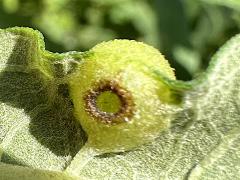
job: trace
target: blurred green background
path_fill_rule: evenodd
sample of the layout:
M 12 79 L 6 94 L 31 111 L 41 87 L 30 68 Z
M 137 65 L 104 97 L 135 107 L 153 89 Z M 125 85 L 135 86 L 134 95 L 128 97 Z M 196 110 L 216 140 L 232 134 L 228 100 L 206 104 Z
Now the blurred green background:
M 177 79 L 188 80 L 194 78 L 207 67 L 211 56 L 215 53 L 217 49 L 231 37 L 239 32 L 240 28 L 240 0 L 0 0 L 0 28 L 5 28 L 15 26 L 25 26 L 34 28 L 39 30 L 45 35 L 46 49 L 55 52 L 63 52 L 72 50 L 79 51 L 87 50 L 102 41 L 118 38 L 122 38 L 133 39 L 147 43 L 157 48 L 164 54 L 171 64 L 176 70 Z

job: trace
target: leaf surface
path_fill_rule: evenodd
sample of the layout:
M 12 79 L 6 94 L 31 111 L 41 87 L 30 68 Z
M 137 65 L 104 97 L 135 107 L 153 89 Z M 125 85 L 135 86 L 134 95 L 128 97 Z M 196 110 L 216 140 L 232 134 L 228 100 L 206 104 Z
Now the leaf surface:
M 219 51 L 213 58 L 210 66 L 206 73 L 192 82 L 193 89 L 186 92 L 184 97 L 183 110 L 176 118 L 172 124 L 172 128 L 149 145 L 143 146 L 137 150 L 121 154 L 96 157 L 78 174 L 86 178 L 96 178 L 103 179 L 107 177 L 111 179 L 179 179 L 188 178 L 193 168 L 204 159 L 211 158 L 211 153 L 227 136 L 231 135 L 232 130 L 240 125 L 240 93 L 239 89 L 240 85 L 240 36 L 236 36 L 223 47 Z M 209 173 L 213 173 L 217 179 L 221 179 L 216 169 L 208 169 Z M 224 175 L 231 173 L 231 169 L 227 168 Z M 235 154 L 239 149 L 239 147 L 234 150 Z M 226 156 L 231 163 L 233 160 Z
M 158 76 L 173 88 L 188 87 L 183 94 L 182 111 L 178 112 L 169 130 L 164 132 L 154 141 L 135 150 L 122 153 L 108 154 L 93 157 L 77 174 L 80 179 L 180 179 L 199 177 L 204 178 L 210 176 L 220 180 L 224 177 L 230 177 L 236 180 L 239 166 L 239 157 L 237 153 L 240 149 L 239 142 L 240 108 L 240 36 L 238 35 L 221 48 L 213 58 L 211 64 L 206 73 L 191 82 L 170 81 L 159 74 Z M 86 136 L 73 116 L 71 103 L 68 94 L 68 88 L 66 83 L 68 75 L 81 60 L 82 53 L 73 52 L 62 54 L 55 54 L 45 51 L 41 35 L 37 32 L 30 29 L 20 28 L 0 30 L 0 162 L 29 167 L 37 170 L 22 171 L 21 167 L 16 168 L 16 173 L 20 174 L 31 173 L 37 171 L 41 174 L 44 170 L 57 171 L 62 171 L 66 169 L 75 155 L 86 141 Z M 5 164 L 0 164 L 0 174 L 4 174 L 6 179 L 8 169 Z M 221 163 L 224 171 L 216 167 Z M 233 168 L 227 164 L 236 164 Z M 8 178 L 14 178 L 10 173 Z M 15 172 L 13 167 L 11 172 Z
M 61 86 L 54 81 L 50 74 L 47 74 L 43 68 L 41 68 L 41 63 L 45 64 L 46 58 L 41 48 L 43 48 L 42 39 L 41 35 L 37 32 L 30 29 L 17 29 L 1 30 L 0 33 L 0 121 L 0 146 L 2 150 L 1 157 L 1 162 L 26 166 L 34 168 L 53 170 L 63 170 L 68 163 L 79 149 L 84 141 L 84 135 L 81 128 L 77 128 L 72 112 L 72 108 L 69 101 L 60 94 Z
M 240 129 L 236 128 L 224 138 L 217 148 L 213 150 L 210 154 L 210 155 L 194 168 L 190 176 L 190 179 L 221 179 L 238 179 L 240 175 L 240 155 L 239 151 L 240 147 Z
M 3 180 L 20 180 L 18 179 L 25 180 L 66 180 L 73 180 L 74 178 L 68 176 L 60 172 L 53 172 L 44 170 L 40 170 L 29 168 L 18 166 L 10 165 L 2 163 L 0 163 L 0 179 Z

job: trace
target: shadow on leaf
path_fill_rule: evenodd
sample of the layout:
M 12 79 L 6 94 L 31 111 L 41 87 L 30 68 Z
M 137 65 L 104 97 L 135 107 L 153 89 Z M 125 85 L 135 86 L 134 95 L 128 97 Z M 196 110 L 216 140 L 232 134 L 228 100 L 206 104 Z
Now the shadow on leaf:
M 9 148 L 15 148 L 30 149 L 29 154 L 23 156 L 34 156 L 34 153 L 38 153 L 37 149 L 31 151 L 31 143 L 24 143 L 23 147 L 19 141 L 24 142 L 24 137 L 21 137 L 24 132 L 28 131 L 29 136 L 28 140 L 32 138 L 37 140 L 42 145 L 56 155 L 65 157 L 70 155 L 72 157 L 78 152 L 86 140 L 85 135 L 80 126 L 74 119 L 72 111 L 72 105 L 70 99 L 61 93 L 62 85 L 59 92 L 56 83 L 46 79 L 42 73 L 36 68 L 30 68 L 30 62 L 42 60 L 40 59 L 35 59 L 34 53 L 38 53 L 37 49 L 37 45 L 33 45 L 32 40 L 19 36 L 14 45 L 11 56 L 8 59 L 3 70 L 0 74 L 0 112 L 1 110 L 1 106 L 14 108 L 16 113 L 17 114 L 11 114 L 6 107 L 5 117 L 7 118 L 3 119 L 1 118 L 0 124 L 5 132 L 5 136 L 12 135 L 11 139 L 8 140 Z M 1 160 L 6 163 L 20 164 L 24 164 L 21 160 L 21 150 L 13 151 L 3 153 Z M 0 43 L 1 48 L 8 51 L 8 47 L 4 43 Z M 50 98 L 49 92 L 53 86 L 56 90 Z M 19 119 L 18 112 L 23 110 L 24 117 Z M 26 129 L 20 127 L 22 123 L 26 123 Z M 4 135 L 2 141 L 0 136 L 0 143 L 5 139 Z M 5 122 L 6 127 L 3 126 Z

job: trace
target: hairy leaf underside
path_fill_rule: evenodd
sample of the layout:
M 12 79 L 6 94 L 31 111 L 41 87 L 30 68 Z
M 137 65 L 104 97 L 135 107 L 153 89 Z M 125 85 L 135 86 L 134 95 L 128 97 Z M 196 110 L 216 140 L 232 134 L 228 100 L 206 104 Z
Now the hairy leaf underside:
M 32 179 L 51 179 L 172 179 L 237 179 L 240 175 L 240 65 L 240 36 L 236 36 L 223 46 L 213 58 L 207 71 L 191 82 L 171 81 L 173 87 L 175 83 L 177 88 L 181 84 L 191 86 L 183 94 L 181 109 L 172 122 L 170 128 L 149 144 L 144 145 L 134 150 L 121 153 L 110 153 L 94 157 L 78 172 L 77 177 L 64 172 L 73 158 L 83 146 L 87 138 L 73 114 L 73 108 L 68 93 L 67 78 L 75 68 L 76 64 L 81 63 L 81 58 L 83 53 L 73 52 L 61 54 L 56 54 L 45 51 L 42 36 L 36 31 L 26 28 L 13 28 L 0 31 L 0 163 L 0 179 Z

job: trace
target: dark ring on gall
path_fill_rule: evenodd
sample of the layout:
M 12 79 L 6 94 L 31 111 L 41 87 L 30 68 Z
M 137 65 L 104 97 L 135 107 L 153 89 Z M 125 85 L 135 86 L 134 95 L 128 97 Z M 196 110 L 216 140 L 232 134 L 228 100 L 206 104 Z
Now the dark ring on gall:
M 134 104 L 132 94 L 128 91 L 120 86 L 118 82 L 113 80 L 110 81 L 106 80 L 107 81 L 103 81 L 99 82 L 97 87 L 88 91 L 85 96 L 84 98 L 85 102 L 86 110 L 91 116 L 95 118 L 99 121 L 106 124 L 117 124 L 130 121 L 134 113 Z M 110 91 L 118 96 L 119 100 L 120 98 L 121 106 L 118 112 L 114 113 L 104 112 L 100 110 L 97 106 L 97 97 L 102 93 L 106 91 Z

